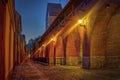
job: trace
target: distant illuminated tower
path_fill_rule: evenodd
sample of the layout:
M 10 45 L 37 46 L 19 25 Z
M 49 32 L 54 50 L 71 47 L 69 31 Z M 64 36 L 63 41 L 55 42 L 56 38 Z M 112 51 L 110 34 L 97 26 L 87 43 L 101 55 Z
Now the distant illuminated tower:
M 61 4 L 57 3 L 48 3 L 47 8 L 46 21 L 46 31 L 52 23 L 58 15 L 62 9 L 62 8 Z

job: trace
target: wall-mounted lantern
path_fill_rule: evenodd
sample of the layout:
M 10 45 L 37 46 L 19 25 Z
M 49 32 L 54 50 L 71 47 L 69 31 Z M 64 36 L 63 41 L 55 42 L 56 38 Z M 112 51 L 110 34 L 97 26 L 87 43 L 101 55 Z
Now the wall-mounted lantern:
M 51 38 L 51 41 L 55 42 L 55 38 Z
M 83 22 L 84 21 L 80 19 L 79 21 L 78 19 L 78 23 L 81 25 Z
M 51 37 L 51 41 L 54 41 L 53 37 L 52 39 Z
M 79 25 L 84 27 L 85 29 L 85 25 L 83 20 L 81 19 L 77 21 L 79 22 L 78 23 Z

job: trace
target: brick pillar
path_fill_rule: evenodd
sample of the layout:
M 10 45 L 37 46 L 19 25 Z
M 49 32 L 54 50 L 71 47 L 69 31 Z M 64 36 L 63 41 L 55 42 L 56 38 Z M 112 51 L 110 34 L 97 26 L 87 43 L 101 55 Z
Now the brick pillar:
M 52 41 L 48 44 L 47 48 L 48 46 L 48 52 L 49 64 L 51 65 L 55 64 L 55 43 L 56 42 Z
M 82 65 L 81 64 L 82 68 L 84 68 L 89 69 L 90 67 L 90 39 L 88 37 L 87 27 L 85 25 L 81 25 L 77 27 L 79 31 L 80 41 L 80 62 Z
M 67 37 L 63 39 L 63 52 L 64 50 L 63 54 L 64 58 L 63 59 L 63 63 L 65 66 L 66 62 L 66 49 L 67 41 Z
M 87 30 L 86 26 L 79 26 L 80 28 L 79 27 L 81 40 L 82 54 L 82 67 L 88 69 L 90 68 L 90 41 L 87 34 Z
M 79 33 L 75 30 L 77 29 L 74 30 L 68 35 L 66 45 L 66 64 L 69 65 L 78 65 L 79 61 L 80 47 L 80 40 Z
M 43 51 L 45 52 L 44 55 L 45 53 L 46 62 L 49 63 L 49 48 L 50 47 L 46 46 Z
M 57 39 L 56 44 L 56 56 L 55 57 L 56 61 L 56 65 L 64 64 L 64 48 L 63 50 L 64 46 L 63 48 L 63 42 L 62 37 L 59 36 Z

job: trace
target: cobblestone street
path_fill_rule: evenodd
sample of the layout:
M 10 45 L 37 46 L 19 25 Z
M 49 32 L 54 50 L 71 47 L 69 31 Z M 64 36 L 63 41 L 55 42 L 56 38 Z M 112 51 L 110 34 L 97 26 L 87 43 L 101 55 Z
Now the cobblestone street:
M 0 0 L 0 80 L 120 80 L 120 0 Z
M 43 74 L 39 69 L 35 67 L 33 63 L 28 61 L 27 63 L 24 63 L 19 66 L 16 67 L 13 74 L 12 79 L 13 80 L 49 80 L 48 77 Z
M 82 67 L 76 66 L 47 66 L 39 64 L 38 62 L 29 61 L 26 63 L 24 63 L 19 66 L 16 67 L 14 72 L 13 75 L 12 80 L 120 80 L 120 70 L 116 69 L 117 70 L 109 70 L 111 69 L 103 70 L 87 70 L 80 68 Z

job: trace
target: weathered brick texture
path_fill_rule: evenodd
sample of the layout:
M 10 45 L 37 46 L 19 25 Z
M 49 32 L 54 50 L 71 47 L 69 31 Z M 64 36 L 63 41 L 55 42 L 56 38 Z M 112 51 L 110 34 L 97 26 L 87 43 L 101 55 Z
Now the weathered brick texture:
M 69 34 L 67 38 L 66 47 L 66 64 L 71 65 L 77 65 L 79 61 L 80 49 L 80 38 L 79 34 L 77 30 L 75 30 Z
M 48 50 L 49 62 L 50 64 L 54 64 L 55 62 L 55 42 L 50 42 L 52 43 L 48 44 Z
M 117 9 L 116 10 L 111 19 L 108 25 L 108 31 L 107 44 L 106 49 L 107 47 L 106 51 L 107 49 L 107 54 L 106 52 L 107 56 L 106 59 L 107 57 L 106 62 L 106 66 L 112 68 L 116 67 L 120 67 L 120 8 L 119 8 Z
M 99 10 L 94 24 L 93 27 L 94 25 L 93 33 L 91 35 L 91 68 L 102 68 L 107 65 L 106 64 L 105 62 L 107 62 L 106 59 L 107 55 L 108 57 L 107 50 L 108 52 L 107 48 L 107 44 L 108 46 L 107 42 L 109 41 L 107 41 L 109 36 L 110 36 L 108 33 L 110 29 L 107 27 L 109 27 L 108 24 L 112 23 L 109 21 L 113 18 L 112 17 L 116 10 L 116 5 L 115 5 L 111 3 L 110 2 L 109 6 L 105 5 Z M 116 39 L 114 39 L 113 42 L 115 41 L 116 43 Z
M 63 48 L 63 42 L 62 37 L 59 36 L 57 39 L 56 43 L 56 47 L 55 52 L 56 50 L 55 55 L 56 61 L 56 65 L 63 64 L 64 64 L 63 57 L 64 59 L 64 48 L 63 50 L 64 46 Z

